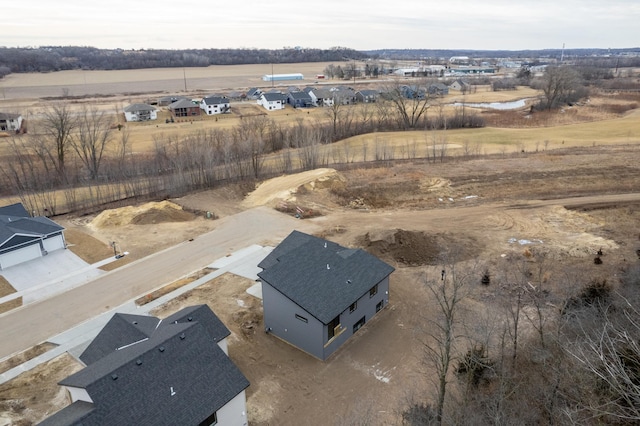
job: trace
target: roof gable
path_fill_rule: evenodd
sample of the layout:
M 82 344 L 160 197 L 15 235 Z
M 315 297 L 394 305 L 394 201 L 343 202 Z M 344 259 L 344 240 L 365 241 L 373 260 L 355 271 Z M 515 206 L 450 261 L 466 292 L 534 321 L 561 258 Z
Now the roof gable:
M 208 306 L 204 304 L 187 307 L 171 315 L 163 320 L 163 324 L 182 323 L 198 322 L 202 324 L 210 336 L 215 342 L 219 342 L 231 334 L 229 330 Z
M 94 404 L 94 410 L 82 420 L 84 425 L 97 424 L 142 424 L 157 425 L 198 424 L 249 386 L 249 382 L 217 344 L 211 340 L 203 325 L 197 322 L 177 324 L 170 324 L 158 328 L 151 338 L 114 352 L 60 382 L 62 385 L 86 389 Z
M 361 297 L 374 286 L 393 272 L 394 268 L 361 249 L 349 249 L 332 242 L 299 232 L 295 230 L 258 265 L 264 270 L 257 275 L 277 290 L 326 325 L 350 305 Z
M 120 348 L 150 338 L 160 322 L 158 318 L 147 316 L 116 313 L 107 323 L 92 342 L 87 347 L 79 357 L 86 365 L 90 365 Z
M 42 238 L 61 232 L 65 229 L 45 216 L 31 217 L 24 207 L 20 202 L 9 206 L 0 207 L 0 246 L 4 249 L 18 246 L 31 239 Z

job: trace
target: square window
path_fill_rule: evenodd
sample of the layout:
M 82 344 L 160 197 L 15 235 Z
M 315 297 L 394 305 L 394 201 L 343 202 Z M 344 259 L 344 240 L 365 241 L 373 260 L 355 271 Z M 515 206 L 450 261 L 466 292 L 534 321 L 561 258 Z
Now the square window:
M 369 296 L 372 297 L 376 295 L 378 291 L 378 284 L 375 285 L 375 286 L 370 289 Z
M 354 312 L 357 308 L 357 301 L 355 302 L 349 306 L 349 311 L 350 313 Z

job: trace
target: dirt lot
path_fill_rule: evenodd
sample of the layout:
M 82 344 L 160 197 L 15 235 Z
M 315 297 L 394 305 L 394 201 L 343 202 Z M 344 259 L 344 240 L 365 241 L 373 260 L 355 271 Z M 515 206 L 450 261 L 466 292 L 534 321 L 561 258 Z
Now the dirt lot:
M 397 268 L 391 278 L 390 305 L 326 362 L 319 361 L 263 332 L 260 302 L 244 291 L 254 282 L 228 273 L 165 305 L 154 314 L 163 317 L 189 304 L 208 303 L 231 330 L 229 354 L 252 383 L 247 391 L 249 418 L 252 425 L 354 424 L 363 418 L 375 419 L 374 424 L 398 424 L 398 411 L 412 392 L 430 396 L 430 373 L 422 358 L 420 328 L 434 311 L 422 283 L 439 275 L 441 253 L 456 247 L 461 268 L 478 274 L 478 285 L 471 289 L 465 320 L 471 327 L 486 322 L 509 292 L 504 272 L 514 259 L 525 259 L 530 252 L 543 253 L 550 260 L 546 278 L 555 297 L 560 300 L 593 277 L 603 277 L 615 284 L 618 273 L 638 258 L 640 203 L 615 200 L 595 204 L 553 200 L 583 196 L 604 196 L 635 192 L 640 188 L 638 110 L 614 117 L 602 112 L 598 103 L 562 112 L 541 129 L 490 128 L 449 132 L 449 143 L 458 145 L 456 154 L 443 163 L 406 160 L 378 168 L 358 168 L 342 171 L 324 169 L 269 180 L 253 191 L 239 185 L 191 194 L 175 200 L 129 207 L 92 216 L 55 218 L 66 228 L 71 249 L 92 263 L 111 254 L 114 240 L 118 250 L 131 252 L 126 261 L 133 261 L 213 229 L 216 225 L 215 217 L 226 217 L 260 204 L 275 208 L 294 206 L 314 213 L 311 221 L 323 228 L 319 235 L 346 246 L 366 248 Z M 2 82 L 6 100 L 0 101 L 2 110 L 15 106 L 35 107 L 40 96 L 60 96 L 66 87 L 73 94 L 137 91 L 184 90 L 182 70 L 152 70 L 139 80 L 132 74 L 102 74 L 98 72 L 54 73 L 41 85 L 11 75 Z M 63 356 L 0 386 L 0 424 L 34 424 L 70 402 L 57 382 L 81 367 L 69 356 Z M 191 91 L 260 85 L 259 76 L 271 70 L 227 67 L 186 71 Z M 523 94 L 479 93 L 467 96 L 465 102 L 510 100 Z M 418 137 L 420 143 L 428 142 L 423 134 L 402 132 L 382 135 L 402 147 Z M 316 64 L 302 70 L 294 65 L 273 72 L 302 72 L 310 75 L 321 72 L 326 64 Z M 102 107 L 114 109 L 114 104 L 139 100 L 142 93 L 102 101 Z M 344 143 L 357 144 L 371 143 L 379 134 L 358 137 L 334 145 L 337 150 Z M 480 286 L 481 272 L 488 268 L 493 278 L 491 286 Z M 606 120 L 580 126 L 564 125 L 596 117 Z M 603 250 L 602 266 L 592 262 L 598 250 Z M 176 123 L 181 129 L 200 124 Z M 0 370 L 16 363 L 11 360 L 0 365 Z M 150 134 L 141 125 L 139 134 Z M 210 72 L 221 79 L 210 79 Z
M 208 211 L 222 217 L 262 203 L 274 207 L 286 202 L 321 213 L 312 221 L 322 226 L 322 236 L 348 246 L 363 247 L 394 265 L 389 307 L 365 327 L 326 363 L 319 361 L 262 332 L 260 301 L 244 292 L 254 282 L 228 273 L 157 310 L 161 318 L 188 304 L 208 303 L 232 331 L 229 354 L 249 379 L 248 408 L 251 425 L 298 424 L 304 419 L 320 419 L 316 424 L 348 424 L 358 416 L 374 415 L 378 424 L 397 424 L 398 410 L 410 390 L 429 392 L 428 372 L 421 358 L 418 332 L 431 303 L 423 287 L 424 278 L 438 275 L 440 254 L 450 247 L 461 247 L 460 259 L 465 267 L 488 268 L 498 278 L 506 262 L 531 250 L 547 253 L 552 262 L 548 281 L 559 283 L 568 270 L 576 275 L 575 285 L 590 276 L 614 277 L 626 263 L 637 262 L 640 204 L 613 202 L 593 206 L 575 205 L 568 209 L 551 200 L 582 195 L 603 195 L 636 191 L 640 186 L 640 171 L 635 163 L 639 151 L 635 144 L 457 160 L 446 163 L 406 163 L 390 167 L 337 172 L 327 169 L 267 181 L 246 197 L 241 188 L 221 188 L 171 200 L 189 211 Z M 173 203 L 166 202 L 102 213 L 99 217 L 59 218 L 75 232 L 91 235 L 103 243 L 116 240 L 125 248 L 136 245 L 134 252 L 144 255 L 173 244 L 171 236 L 181 239 L 210 229 L 216 222 L 185 211 L 177 212 Z M 1 406 L 6 418 L 23 418 L 23 424 L 31 424 L 68 403 L 55 382 L 79 367 L 70 357 L 63 357 L 0 387 Z M 498 284 L 487 287 L 477 284 L 469 297 L 467 320 L 478 323 L 497 306 L 505 288 Z M 604 265 L 593 265 L 596 251 L 603 250 Z M 561 298 L 574 288 L 558 287 L 553 290 Z M 529 204 L 535 199 L 549 199 L 548 203 Z M 82 253 L 82 239 L 78 239 L 78 252 Z M 34 392 L 34 376 L 39 384 Z

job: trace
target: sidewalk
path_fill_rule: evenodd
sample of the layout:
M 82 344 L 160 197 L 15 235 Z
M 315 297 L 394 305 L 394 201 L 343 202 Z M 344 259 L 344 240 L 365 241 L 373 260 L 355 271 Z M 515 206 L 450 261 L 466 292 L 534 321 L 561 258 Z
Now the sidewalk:
M 216 270 L 145 305 L 137 306 L 132 300 L 64 332 L 50 338 L 48 342 L 56 344 L 56 347 L 1 374 L 0 375 L 0 385 L 16 377 L 22 373 L 30 370 L 41 364 L 51 360 L 66 352 L 77 358 L 115 313 L 125 313 L 141 315 L 147 315 L 150 311 L 174 298 L 191 290 L 223 274 L 229 272 L 254 280 L 258 280 L 257 274 L 261 269 L 257 267 L 258 263 L 272 251 L 273 247 L 265 247 L 258 245 L 252 245 L 217 260 L 207 266 Z

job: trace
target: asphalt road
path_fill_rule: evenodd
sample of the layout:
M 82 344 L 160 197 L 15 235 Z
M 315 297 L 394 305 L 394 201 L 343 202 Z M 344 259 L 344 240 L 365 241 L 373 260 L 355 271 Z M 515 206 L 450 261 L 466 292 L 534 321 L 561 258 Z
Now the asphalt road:
M 112 271 L 80 287 L 0 315 L 0 359 L 22 351 L 115 307 L 198 270 L 236 250 L 255 244 L 277 243 L 294 229 L 313 233 L 317 228 L 312 223 L 296 219 L 265 207 L 259 207 L 220 219 L 217 228 L 208 233 Z

